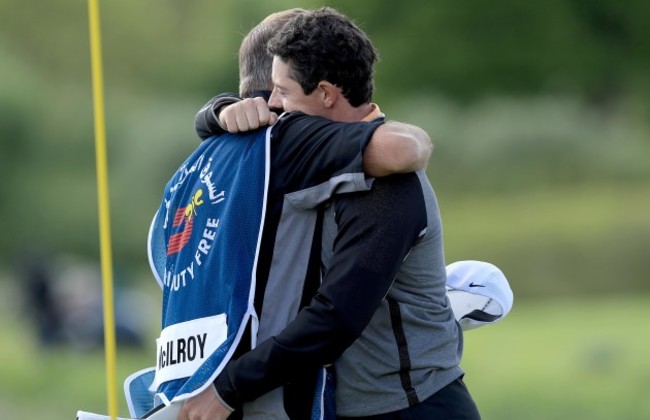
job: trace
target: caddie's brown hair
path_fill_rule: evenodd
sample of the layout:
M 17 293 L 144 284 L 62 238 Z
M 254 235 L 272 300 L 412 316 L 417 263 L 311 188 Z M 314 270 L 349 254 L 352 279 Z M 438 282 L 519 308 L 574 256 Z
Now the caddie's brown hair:
M 241 97 L 248 97 L 255 92 L 262 91 L 267 91 L 272 89 L 272 83 L 271 74 L 273 58 L 269 53 L 267 49 L 268 41 L 282 29 L 288 21 L 297 16 L 307 11 L 298 7 L 283 11 L 274 13 L 268 16 L 261 22 L 249 31 L 242 41 L 239 52 L 239 76 L 240 80 L 239 89 L 239 93 Z

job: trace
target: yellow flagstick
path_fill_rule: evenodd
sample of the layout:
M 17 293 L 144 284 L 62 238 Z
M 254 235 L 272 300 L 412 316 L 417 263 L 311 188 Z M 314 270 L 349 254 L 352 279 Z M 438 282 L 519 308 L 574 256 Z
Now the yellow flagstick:
M 108 180 L 104 109 L 104 101 L 99 12 L 98 0 L 88 0 L 89 10 L 90 46 L 94 112 L 97 174 L 101 264 L 102 269 L 103 301 L 104 331 L 107 384 L 108 413 L 113 419 L 117 418 L 118 410 L 116 375 L 116 350 L 115 327 L 113 307 L 113 283 L 110 226 Z

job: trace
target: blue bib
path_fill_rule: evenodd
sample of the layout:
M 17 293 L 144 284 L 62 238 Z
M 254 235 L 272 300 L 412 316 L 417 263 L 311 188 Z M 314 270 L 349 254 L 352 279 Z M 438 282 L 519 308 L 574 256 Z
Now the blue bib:
M 162 316 L 162 332 L 158 341 L 156 376 L 153 387 L 171 401 L 191 397 L 213 382 L 235 350 L 250 319 L 257 320 L 253 305 L 257 261 L 265 210 L 269 165 L 269 130 L 258 130 L 245 134 L 227 134 L 205 140 L 184 163 L 166 186 L 163 201 L 152 223 L 148 241 L 150 262 L 156 278 L 163 291 Z M 254 336 L 257 323 L 253 322 Z

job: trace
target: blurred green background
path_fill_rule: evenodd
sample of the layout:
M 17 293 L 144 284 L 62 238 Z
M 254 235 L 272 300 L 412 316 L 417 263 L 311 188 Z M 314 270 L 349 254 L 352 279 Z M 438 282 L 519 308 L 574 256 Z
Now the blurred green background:
M 291 7 L 333 6 L 353 18 L 372 38 L 382 58 L 377 67 L 375 99 L 390 118 L 420 125 L 429 132 L 436 146 L 428 171 L 442 207 L 447 262 L 465 259 L 489 260 L 503 269 L 515 293 L 514 311 L 502 323 L 467 333 L 464 363 L 468 382 L 485 419 L 650 419 L 650 364 L 645 356 L 650 342 L 650 283 L 650 217 L 650 2 L 643 0 L 551 0 L 547 1 L 481 0 L 395 1 L 100 0 L 101 10 L 113 248 L 119 333 L 118 382 L 133 371 L 153 364 L 160 295 L 148 270 L 145 245 L 148 228 L 166 180 L 198 141 L 193 130 L 193 115 L 214 93 L 237 90 L 236 52 L 242 35 L 269 13 Z M 101 336 L 101 308 L 96 176 L 88 31 L 88 9 L 86 1 L 0 0 L 0 388 L 0 418 L 71 419 L 77 409 L 106 412 L 106 391 Z M 122 399 L 120 413 L 128 414 Z

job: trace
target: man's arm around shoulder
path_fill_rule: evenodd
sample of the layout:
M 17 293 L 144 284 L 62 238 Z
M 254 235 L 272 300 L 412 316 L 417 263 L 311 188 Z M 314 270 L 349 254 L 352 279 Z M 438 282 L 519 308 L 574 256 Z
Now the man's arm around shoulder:
M 364 170 L 368 176 L 379 177 L 396 173 L 408 173 L 426 167 L 433 149 L 431 139 L 423 129 L 413 125 L 391 121 L 380 126 L 375 132 L 364 152 Z
M 364 164 L 364 170 L 370 177 L 379 177 L 397 173 L 407 173 L 426 167 L 433 149 L 431 139 L 425 131 L 413 125 L 391 121 L 381 125 L 373 135 L 363 154 Z M 277 115 L 269 110 L 263 98 L 250 98 L 241 100 L 228 94 L 223 94 L 214 98 L 198 112 L 195 121 L 197 132 L 202 139 L 214 134 L 220 134 L 226 131 L 233 133 L 242 132 L 255 129 L 261 126 L 274 124 L 277 119 Z

